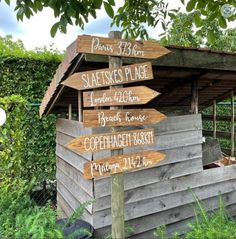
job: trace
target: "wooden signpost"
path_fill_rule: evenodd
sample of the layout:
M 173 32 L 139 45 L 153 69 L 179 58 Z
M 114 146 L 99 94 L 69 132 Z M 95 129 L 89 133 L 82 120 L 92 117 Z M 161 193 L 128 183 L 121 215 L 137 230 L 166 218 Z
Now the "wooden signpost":
M 83 111 L 84 127 L 102 127 L 123 126 L 144 125 L 151 124 L 155 124 L 165 119 L 166 117 L 165 115 L 161 113 L 154 109 L 130 109 L 124 110 L 121 109 L 117 110 L 85 110 Z
M 124 131 L 112 133 L 97 134 L 85 136 L 82 136 L 73 140 L 65 146 L 71 150 L 75 150 L 79 152 L 92 152 L 104 150 L 109 150 L 120 149 L 128 147 L 140 146 L 149 145 L 153 145 L 155 140 L 154 135 L 154 130 L 152 129 L 142 129 L 140 130 Z
M 159 95 L 161 94 L 145 86 L 137 86 L 135 87 L 119 88 L 115 89 L 105 90 L 94 91 L 84 92 L 83 95 L 83 103 L 84 107 L 109 106 L 130 105 L 139 105 L 148 103 L 150 101 Z
M 116 56 L 130 57 L 141 58 L 146 58 L 154 59 L 160 57 L 169 53 L 169 50 L 159 45 L 158 43 L 149 41 L 143 41 L 145 42 L 131 40 L 115 39 L 101 37 L 84 35 L 78 37 L 77 46 L 77 52 L 83 53 L 87 53 L 103 55 Z
M 84 164 L 84 177 L 87 179 L 91 179 L 96 177 L 100 177 L 107 176 L 118 173 L 131 171 L 141 169 L 152 167 L 156 165 L 161 161 L 165 159 L 166 155 L 162 153 L 155 151 L 144 151 L 142 152 L 113 156 L 109 158 L 105 158 L 100 160 L 92 161 Z
M 136 64 L 124 66 L 117 68 L 110 68 L 91 71 L 82 72 L 76 73 L 66 79 L 62 84 L 75 89 L 80 90 L 92 89 L 110 86 L 114 85 L 118 85 L 142 81 L 149 80 L 153 79 L 153 75 L 151 62 L 144 63 Z
M 78 37 L 77 46 L 78 53 L 87 53 L 105 55 L 109 55 L 109 69 L 102 69 L 93 71 L 76 73 L 62 83 L 79 91 L 107 87 L 111 88 L 108 90 L 100 90 L 83 92 L 83 107 L 96 107 L 96 110 L 84 110 L 83 114 L 84 124 L 85 127 L 112 127 L 112 132 L 83 136 L 73 140 L 66 145 L 69 149 L 76 150 L 80 152 L 91 152 L 103 150 L 111 150 L 111 157 L 99 160 L 89 162 L 84 164 L 84 177 L 87 179 L 111 175 L 111 203 L 112 225 L 112 239 L 125 238 L 124 227 L 124 187 L 123 172 L 138 170 L 155 166 L 165 158 L 165 154 L 154 151 L 145 151 L 128 154 L 123 154 L 123 148 L 130 147 L 151 145 L 155 143 L 154 129 L 142 129 L 127 131 L 119 131 L 119 126 L 154 124 L 159 122 L 167 117 L 154 109 L 122 109 L 122 105 L 141 105 L 147 103 L 161 94 L 145 86 L 141 86 L 122 88 L 124 84 L 153 79 L 152 67 L 150 62 L 130 65 L 126 66 L 122 66 L 122 57 L 151 58 L 156 58 L 169 53 L 170 51 L 154 42 L 147 41 L 143 42 L 128 40 L 121 40 L 121 32 L 111 32 L 108 38 L 82 35 Z M 110 106 L 110 110 L 101 109 L 102 106 Z

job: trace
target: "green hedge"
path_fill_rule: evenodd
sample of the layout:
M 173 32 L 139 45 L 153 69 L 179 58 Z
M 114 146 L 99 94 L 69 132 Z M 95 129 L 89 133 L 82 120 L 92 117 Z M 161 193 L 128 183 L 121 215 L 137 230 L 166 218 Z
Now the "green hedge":
M 55 116 L 50 116 L 46 118 L 39 119 L 38 107 L 34 107 L 28 104 L 24 112 L 20 118 L 25 125 L 17 128 L 20 129 L 23 127 L 24 133 L 24 137 L 22 159 L 24 162 L 24 178 L 29 179 L 36 178 L 37 182 L 41 182 L 47 179 L 54 179 L 55 177 Z M 10 96 L 16 94 L 21 96 L 30 103 L 40 103 L 47 88 L 59 63 L 59 60 L 51 60 L 46 53 L 45 59 L 36 59 L 27 57 L 23 58 L 21 57 L 0 55 L 0 97 Z M 18 120 L 19 115 L 9 116 Z M 13 124 L 13 120 L 10 120 L 9 124 Z

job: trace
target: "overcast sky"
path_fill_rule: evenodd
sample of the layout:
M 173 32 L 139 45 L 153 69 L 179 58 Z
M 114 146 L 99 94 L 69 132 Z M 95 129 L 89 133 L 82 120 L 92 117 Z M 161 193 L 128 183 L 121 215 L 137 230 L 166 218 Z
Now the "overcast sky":
M 45 9 L 41 12 L 35 15 L 29 19 L 25 18 L 23 22 L 17 22 L 16 17 L 14 10 L 14 0 L 10 7 L 3 1 L 0 2 L 0 35 L 4 36 L 8 34 L 12 35 L 15 40 L 19 39 L 23 41 L 26 48 L 28 49 L 32 49 L 36 47 L 47 46 L 53 44 L 55 48 L 58 48 L 59 50 L 63 50 L 72 42 L 76 39 L 77 35 L 82 34 L 88 34 L 102 36 L 107 36 L 108 32 L 112 30 L 117 30 L 117 28 L 110 28 L 111 19 L 107 17 L 103 9 L 99 13 L 97 19 L 91 19 L 83 32 L 79 27 L 73 26 L 69 26 L 67 30 L 67 34 L 57 33 L 55 38 L 51 38 L 50 33 L 50 28 L 56 21 L 53 15 L 53 12 L 49 9 Z M 160 34 L 160 29 L 150 29 L 149 32 L 150 36 L 157 39 L 158 31 Z M 172 6 L 170 7 L 176 7 L 181 6 L 180 0 L 173 1 L 169 0 Z M 121 3 L 121 0 L 115 2 L 116 2 Z

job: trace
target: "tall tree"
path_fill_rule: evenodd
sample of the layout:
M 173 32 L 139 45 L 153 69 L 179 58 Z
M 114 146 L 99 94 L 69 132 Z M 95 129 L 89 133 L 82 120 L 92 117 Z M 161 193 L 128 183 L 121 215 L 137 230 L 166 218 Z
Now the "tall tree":
M 54 37 L 58 29 L 66 34 L 67 24 L 77 25 L 83 29 L 90 16 L 97 18 L 96 12 L 103 7 L 109 17 L 113 19 L 113 24 L 122 27 L 124 33 L 128 36 L 135 38 L 139 37 L 144 38 L 148 38 L 147 26 L 155 27 L 159 22 L 164 30 L 169 26 L 171 21 L 176 18 L 176 14 L 178 13 L 178 9 L 170 9 L 167 0 L 124 0 L 122 5 L 115 14 L 114 12 L 115 0 L 72 0 L 68 1 L 62 0 L 16 0 L 16 5 L 15 10 L 17 13 L 17 19 L 22 21 L 24 17 L 30 18 L 31 16 L 47 7 L 51 8 L 54 12 L 54 16 L 60 19 L 51 27 L 51 35 Z M 222 0 L 218 1 L 208 0 L 180 0 L 188 12 L 194 13 L 194 17 L 193 21 L 199 32 L 206 31 L 209 39 L 215 41 L 216 37 L 215 33 L 210 28 L 206 28 L 207 23 L 215 19 L 220 28 L 226 29 L 229 21 L 235 21 L 236 17 L 235 10 L 236 4 L 236 0 Z M 4 0 L 8 5 L 13 0 Z

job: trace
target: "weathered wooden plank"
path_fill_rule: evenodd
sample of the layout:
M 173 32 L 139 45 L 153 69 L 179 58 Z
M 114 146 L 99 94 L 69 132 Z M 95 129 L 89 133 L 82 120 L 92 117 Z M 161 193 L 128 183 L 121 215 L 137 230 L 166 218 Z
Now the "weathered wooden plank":
M 231 166 L 211 169 L 211 171 L 207 170 L 194 174 L 157 182 L 152 184 L 146 185 L 138 188 L 132 189 L 126 192 L 125 201 L 127 203 L 135 202 L 146 199 L 164 195 L 168 195 L 172 193 L 184 191 L 190 187 L 193 188 L 202 187 L 210 184 L 214 184 L 224 182 L 228 180 L 235 180 L 236 176 L 233 171 L 236 169 L 236 164 Z M 98 209 L 107 207 L 109 204 L 109 200 L 110 200 L 109 196 L 101 198 L 101 201 L 98 201 L 99 196 L 100 192 L 100 187 L 103 185 L 99 185 L 99 189 L 95 183 L 95 194 L 97 199 L 95 203 L 94 208 L 96 208 L 96 205 L 99 205 Z M 109 191 L 106 195 L 109 195 Z
M 194 207 L 194 202 L 189 204 L 185 205 L 174 208 L 167 210 L 162 211 L 142 217 L 129 220 L 127 224 L 133 228 L 135 232 L 134 236 L 150 230 L 154 230 L 157 227 L 161 225 L 165 225 L 169 228 L 169 225 L 177 223 L 182 220 L 189 219 L 195 216 Z M 234 206 L 236 202 L 235 198 L 236 192 L 234 191 L 222 195 L 222 198 L 227 209 L 230 209 L 230 206 Z M 218 209 L 218 196 L 213 197 L 202 200 L 202 202 L 208 210 L 213 210 Z M 96 229 L 96 235 L 98 238 L 109 234 L 110 230 L 110 226 L 107 226 L 102 228 Z
M 231 116 L 225 116 L 227 115 L 221 116 L 222 115 L 217 115 L 216 120 L 217 121 L 231 121 Z M 212 121 L 214 117 L 214 115 L 202 115 L 202 119 L 205 120 L 207 120 Z M 236 122 L 236 119 L 235 120 Z
M 173 208 L 188 204 L 194 202 L 192 193 L 195 193 L 199 198 L 201 200 L 218 195 L 220 191 L 222 194 L 230 192 L 235 191 L 236 180 L 230 180 L 228 181 L 224 181 L 216 184 L 212 184 L 199 188 L 200 187 L 194 188 L 193 187 L 191 192 L 187 187 L 184 191 L 182 191 L 162 196 L 159 196 L 154 198 L 150 198 L 132 203 L 125 204 L 125 219 L 128 220 L 132 219 L 137 218 Z M 105 209 L 105 210 L 94 212 L 94 219 L 95 225 L 94 223 L 95 228 L 103 227 L 109 225 L 110 225 L 110 221 L 111 217 L 110 213 L 110 209 Z
M 80 202 L 92 201 L 94 198 L 86 193 L 74 180 L 68 177 L 59 169 L 57 169 L 57 174 L 56 176 L 58 184 L 58 188 L 60 189 L 60 187 L 65 187 L 70 193 L 74 198 Z M 89 205 L 87 209 L 91 214 L 92 212 L 92 205 Z M 63 189 L 60 191 L 63 192 Z M 63 193 L 62 195 L 64 195 Z
M 56 143 L 62 146 L 66 145 L 67 144 L 71 141 L 75 139 L 76 138 L 69 135 L 62 133 L 58 131 L 57 133 L 56 131 Z M 72 151 L 78 155 L 78 157 L 82 157 L 88 160 L 91 160 L 92 156 L 92 153 L 90 152 L 83 153 L 76 151 Z
M 81 204 L 81 202 L 80 202 L 74 198 L 74 196 L 70 194 L 70 193 L 59 181 L 57 184 L 57 190 L 58 192 L 64 200 L 69 206 L 71 210 L 70 209 L 70 214 L 71 216 L 71 211 L 72 209 L 72 214 Z M 92 219 L 93 219 L 91 215 L 86 208 L 83 213 L 81 218 L 85 220 L 90 223 L 92 223 Z
M 110 69 L 109 68 L 83 72 L 76 73 L 67 78 L 62 84 L 67 86 L 78 90 L 82 90 L 98 88 L 115 85 L 125 84 L 134 82 L 138 82 L 153 79 L 152 65 L 151 62 L 146 62 L 144 63 L 136 64 L 119 67 L 114 67 Z
M 79 152 L 91 152 L 105 150 L 120 149 L 122 148 L 138 146 L 143 145 L 153 145 L 155 141 L 154 140 L 154 134 L 153 129 L 144 129 L 140 130 L 136 130 L 111 133 L 98 134 L 92 135 L 82 136 L 73 140 L 66 145 L 67 148 L 71 150 L 75 150 Z
M 124 153 L 131 153 L 139 151 L 150 150 L 163 151 L 176 148 L 176 153 L 178 153 L 178 148 L 186 147 L 192 145 L 201 144 L 203 140 L 202 137 L 202 132 L 200 131 L 190 131 L 186 132 L 181 132 L 173 134 L 161 135 L 156 135 L 155 138 L 155 144 L 151 146 L 142 146 L 130 148 L 124 148 Z M 109 151 L 105 150 L 101 152 L 94 152 L 93 155 L 94 160 L 100 159 L 111 156 Z M 201 154 L 201 149 L 200 152 Z
M 67 216 L 65 217 L 70 217 L 73 213 L 74 211 L 70 205 L 68 204 L 60 193 L 61 192 L 57 192 L 57 203 L 59 206 L 59 208 L 61 208 L 65 214 Z
M 190 227 L 188 227 L 189 224 L 194 222 L 195 221 L 195 217 L 194 216 L 168 225 L 167 226 L 167 236 L 169 236 L 170 238 L 171 234 L 172 234 L 176 232 L 180 233 L 183 237 L 180 238 L 185 238 L 184 235 L 186 233 L 190 230 Z M 146 238 L 151 239 L 155 239 L 158 237 L 154 237 L 153 234 L 154 229 L 152 229 L 142 233 L 133 235 L 134 236 L 127 237 L 130 239 L 142 239 Z M 233 205 L 229 205 L 227 208 L 227 210 L 231 216 L 232 216 L 236 215 L 236 206 L 234 203 Z M 100 235 L 102 235 L 101 232 Z
M 63 119 L 61 119 L 61 118 L 57 120 L 56 125 L 56 131 L 58 131 L 65 134 L 75 137 L 77 137 L 86 134 L 90 134 L 92 133 L 92 129 L 88 128 L 84 128 L 82 123 L 78 121 L 73 120 Z
M 82 189 L 92 197 L 93 197 L 93 182 L 91 181 L 85 180 L 82 173 L 78 170 L 62 159 L 58 157 L 57 158 L 57 168 L 62 171 L 65 175 L 71 179 L 73 179 L 75 183 L 79 185 Z
M 89 53 L 103 55 L 116 56 L 120 56 L 140 58 L 149 58 L 153 59 L 167 54 L 171 51 L 161 46 L 156 42 L 146 41 L 141 42 L 141 41 L 128 40 L 118 39 L 113 39 L 101 37 L 84 35 L 78 37 L 77 42 L 77 52 L 82 53 Z
M 194 159 L 182 162 L 173 163 L 158 167 L 158 170 L 156 167 L 136 172 L 126 173 L 124 176 L 125 187 L 125 191 L 126 191 L 140 187 L 150 184 L 165 180 L 167 180 L 187 175 L 203 171 L 202 170 L 201 158 L 194 158 Z M 105 179 L 96 180 L 94 181 L 95 187 L 95 197 L 97 198 L 104 197 L 110 195 L 111 187 L 109 178 L 103 178 Z
M 166 155 L 162 153 L 155 151 L 142 151 L 144 152 L 139 152 L 131 154 L 127 154 L 112 156 L 112 157 L 94 161 L 87 163 L 84 164 L 84 177 L 87 179 L 91 179 L 96 177 L 109 176 L 109 175 L 118 173 L 131 171 L 145 169 L 152 167 L 156 165 L 161 161 L 165 159 Z
M 167 47 L 172 53 L 156 59 L 151 63 L 155 66 L 163 66 L 182 68 L 201 69 L 219 70 L 223 70 L 225 75 L 225 71 L 235 71 L 235 56 L 225 53 L 214 52 L 204 51 L 199 51 L 195 49 L 180 49 L 176 47 Z M 98 63 L 104 62 L 104 63 L 108 62 L 108 57 L 101 55 L 89 54 L 85 54 L 85 58 L 87 62 L 100 62 Z M 132 64 L 134 63 L 143 62 L 143 59 L 133 58 L 124 58 L 123 60 L 124 64 Z M 233 77 L 232 80 L 236 80 Z
M 220 131 L 216 131 L 216 136 L 217 138 L 221 138 L 230 139 L 231 137 L 231 133 L 227 132 Z M 214 132 L 210 130 L 203 130 L 203 134 L 204 136 L 208 136 L 213 137 L 213 134 Z M 233 137 L 236 139 L 236 136 Z
M 156 179 L 156 182 L 152 184 L 146 185 L 144 185 L 140 187 L 133 188 L 129 190 L 125 190 L 125 202 L 127 203 L 136 202 L 150 198 L 152 198 L 163 195 L 169 194 L 180 191 L 185 190 L 191 185 L 192 188 L 198 187 L 198 183 L 196 182 L 192 182 L 191 177 L 190 175 L 185 172 L 186 175 L 167 180 L 160 179 Z M 109 190 L 106 197 L 101 197 L 103 198 L 96 197 L 97 199 L 94 206 L 94 210 L 101 210 L 107 208 L 109 208 L 109 200 L 110 202 Z M 99 188 L 95 183 L 95 195 L 100 193 L 100 191 L 99 190 L 101 185 L 99 185 Z M 186 181 L 184 185 L 184 177 L 185 177 L 189 180 L 191 184 L 188 184 L 190 183 Z M 167 173 L 162 171 L 161 172 L 160 177 L 165 177 L 164 173 Z M 201 182 L 200 186 L 208 184 L 206 182 Z M 180 183 L 181 185 L 180 180 L 183 180 L 183 186 L 179 185 Z M 178 186 L 176 186 L 177 182 L 178 182 Z M 131 180 L 134 181 L 135 183 L 135 180 Z M 195 166 L 194 163 L 193 166 Z M 187 184 L 188 186 L 185 185 Z
M 166 119 L 162 121 L 157 124 L 151 125 L 153 126 L 151 127 L 155 129 L 155 134 L 157 135 L 174 134 L 180 132 L 197 131 L 201 131 L 202 129 L 202 123 L 201 116 L 202 115 L 199 114 L 195 115 L 189 115 L 179 116 L 169 117 Z M 95 133 L 104 132 L 104 128 L 96 128 L 98 129 L 93 129 L 92 132 Z
M 56 155 L 62 159 L 66 162 L 68 163 L 78 170 L 83 173 L 83 164 L 87 162 L 88 160 L 77 154 L 72 151 L 69 150 L 65 148 L 65 147 L 58 144 L 56 146 Z
M 89 91 L 83 92 L 83 106 L 86 107 L 107 106 L 133 105 L 140 105 L 145 104 L 149 102 L 160 94 L 160 93 L 157 92 L 145 86 L 138 86 L 134 87 L 130 87 L 113 89 L 105 90 L 93 91 Z
M 154 109 L 135 109 L 123 110 L 121 109 L 117 110 L 113 110 L 109 109 L 111 110 L 84 110 L 83 112 L 84 126 L 87 127 L 103 127 L 120 126 L 141 125 L 156 124 L 163 120 L 167 118 L 164 114 L 161 113 Z

